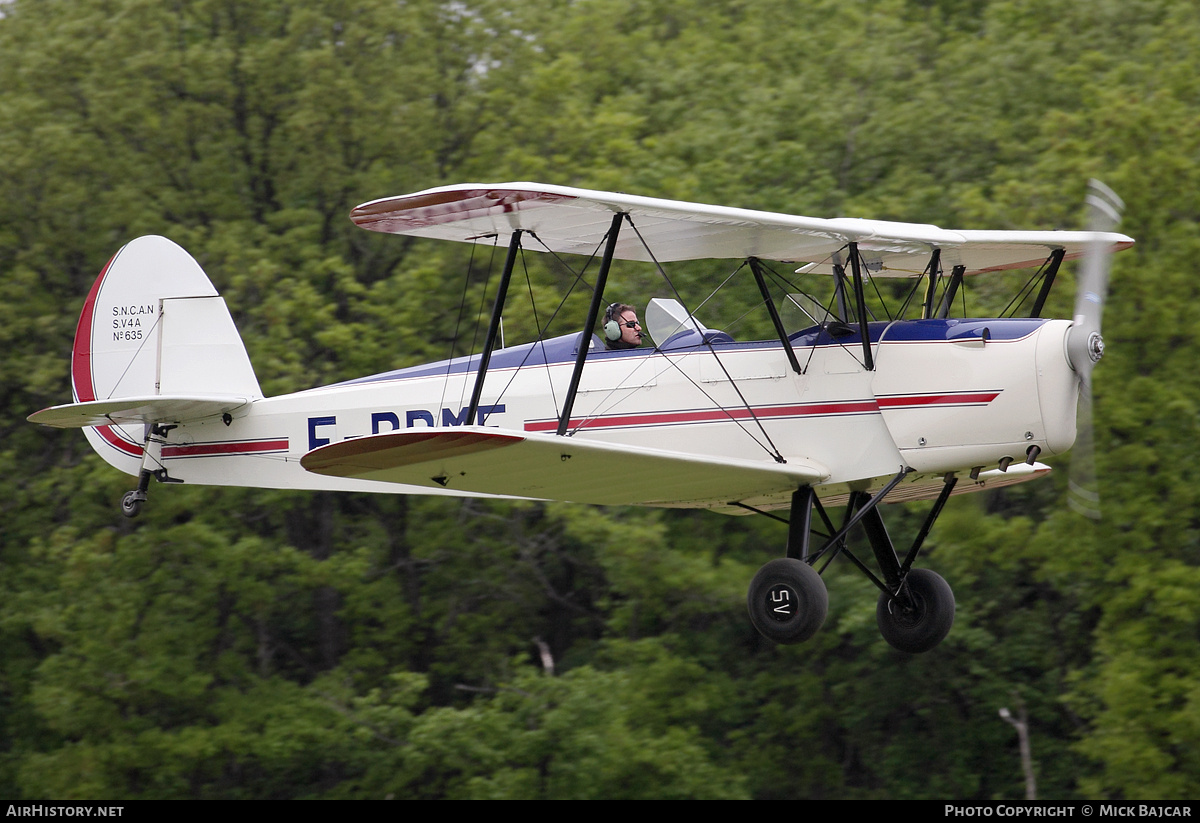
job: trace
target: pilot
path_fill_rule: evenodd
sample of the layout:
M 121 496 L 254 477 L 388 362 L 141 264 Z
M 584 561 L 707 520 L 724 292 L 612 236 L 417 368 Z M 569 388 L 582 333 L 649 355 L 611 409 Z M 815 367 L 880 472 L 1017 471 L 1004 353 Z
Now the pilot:
M 611 350 L 632 349 L 640 346 L 642 339 L 641 325 L 637 317 L 636 311 L 633 306 L 622 303 L 611 303 L 605 311 L 603 328 L 606 347 Z

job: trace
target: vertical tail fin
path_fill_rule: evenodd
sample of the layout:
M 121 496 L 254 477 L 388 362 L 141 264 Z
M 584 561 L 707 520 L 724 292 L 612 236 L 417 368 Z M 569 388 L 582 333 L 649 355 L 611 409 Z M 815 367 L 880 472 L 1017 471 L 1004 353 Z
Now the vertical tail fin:
M 192 256 L 167 238 L 146 235 L 127 244 L 108 262 L 89 292 L 76 330 L 71 367 L 73 393 L 76 404 L 160 396 L 182 397 L 194 401 L 210 397 L 239 395 L 248 402 L 263 396 L 243 345 L 222 298 Z M 56 425 L 83 425 L 91 446 L 109 463 L 128 473 L 137 474 L 141 466 L 144 426 L 128 421 L 101 426 L 91 422 L 65 423 L 41 420 Z

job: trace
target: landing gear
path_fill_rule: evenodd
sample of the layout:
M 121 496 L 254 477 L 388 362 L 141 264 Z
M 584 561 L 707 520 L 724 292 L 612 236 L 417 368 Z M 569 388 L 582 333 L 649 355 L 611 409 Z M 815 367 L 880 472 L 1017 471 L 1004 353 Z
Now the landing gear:
M 909 653 L 922 653 L 935 647 L 947 636 L 953 624 L 955 612 L 955 601 L 950 587 L 941 576 L 927 569 L 914 569 L 908 573 L 899 592 L 894 597 L 887 592 L 880 592 L 877 608 L 877 621 L 880 632 L 886 641 L 896 649 Z
M 146 426 L 143 448 L 143 460 L 137 489 L 125 493 L 120 504 L 121 513 L 128 518 L 137 517 L 143 504 L 147 499 L 149 483 L 152 476 L 160 482 L 179 483 L 184 481 L 169 476 L 161 461 L 162 447 L 169 432 L 177 426 L 154 424 Z
M 754 577 L 746 599 L 752 623 L 764 637 L 781 644 L 799 643 L 810 638 L 823 625 L 829 598 L 820 574 L 838 554 L 844 554 L 880 591 L 876 618 L 883 638 L 894 647 L 909 654 L 930 651 L 946 637 L 953 623 L 955 608 L 953 593 L 945 580 L 931 570 L 911 568 L 928 533 L 957 482 L 953 474 L 945 476 L 943 488 L 902 562 L 898 556 L 877 507 L 911 470 L 904 469 L 872 497 L 863 492 L 850 492 L 844 521 L 840 529 L 834 527 L 811 487 L 803 487 L 793 494 L 786 557 L 768 562 Z M 882 580 L 846 548 L 847 533 L 861 522 L 880 570 Z M 813 511 L 817 512 L 828 530 L 823 545 L 810 556 L 809 547 Z M 813 565 L 825 555 L 829 556 L 819 571 Z
M 824 582 L 812 566 L 792 558 L 779 558 L 764 565 L 755 575 L 748 592 L 747 603 L 752 623 L 762 636 L 780 644 L 791 644 L 803 642 L 813 636 L 823 623 L 827 613 L 828 597 Z
M 122 498 L 120 506 L 122 514 L 129 518 L 134 518 L 140 513 L 141 507 L 146 498 L 145 492 L 135 491 L 127 491 Z
M 755 575 L 748 590 L 747 604 L 752 623 L 762 636 L 780 644 L 791 644 L 803 642 L 813 636 L 823 623 L 827 613 L 828 597 L 824 582 L 810 563 L 808 553 L 812 508 L 817 498 L 811 487 L 805 486 L 793 493 L 788 538 L 787 557 L 767 562 Z

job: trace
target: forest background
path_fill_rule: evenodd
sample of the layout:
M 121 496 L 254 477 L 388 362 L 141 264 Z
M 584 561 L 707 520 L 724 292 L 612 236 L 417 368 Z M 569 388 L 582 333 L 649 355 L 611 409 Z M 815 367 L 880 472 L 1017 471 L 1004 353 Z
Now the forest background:
M 171 0 L 11 0 L 0 5 L 0 509 L 0 796 L 11 798 L 687 797 L 1020 799 L 1025 794 L 1016 736 L 997 710 L 1026 706 L 1041 798 L 1194 798 L 1200 796 L 1200 620 L 1195 253 L 1200 247 L 1200 11 L 1192 0 L 549 0 Z M 922 558 L 954 586 L 959 612 L 948 640 L 921 657 L 894 652 L 876 633 L 873 589 L 848 567 L 830 569 L 830 618 L 811 643 L 781 648 L 758 638 L 745 615 L 744 589 L 757 566 L 782 552 L 785 527 L 763 518 L 519 503 L 157 486 L 139 520 L 122 519 L 116 505 L 131 481 L 92 456 L 81 435 L 26 424 L 29 412 L 69 399 L 68 356 L 81 302 L 104 261 L 133 236 L 163 233 L 193 253 L 229 302 L 265 392 L 275 394 L 447 356 L 455 331 L 468 250 L 358 231 L 346 213 L 362 201 L 453 182 L 531 180 L 820 216 L 861 216 L 984 229 L 1081 228 L 1086 179 L 1099 176 L 1128 201 L 1123 230 L 1139 242 L 1116 259 L 1105 331 L 1109 351 L 1096 373 L 1098 458 L 1105 517 L 1094 530 L 1064 507 L 1064 477 L 951 501 Z M 912 535 L 923 509 L 888 508 L 893 536 Z M 999 296 L 978 285 L 968 296 L 976 312 L 997 311 Z M 530 260 L 536 287 L 551 296 L 562 277 Z M 1070 315 L 1071 270 L 1047 313 Z M 713 269 L 684 271 L 684 286 L 712 286 Z

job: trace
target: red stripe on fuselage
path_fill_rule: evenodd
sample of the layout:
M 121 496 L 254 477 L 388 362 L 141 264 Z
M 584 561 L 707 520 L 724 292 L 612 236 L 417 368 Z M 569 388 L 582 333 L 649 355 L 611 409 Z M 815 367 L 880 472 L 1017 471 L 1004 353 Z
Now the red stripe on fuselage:
M 602 416 L 594 418 L 572 419 L 570 428 L 614 428 L 716 422 L 727 420 L 769 419 L 873 413 L 885 408 L 986 405 L 1000 395 L 999 391 L 884 396 L 870 401 L 834 402 L 778 406 L 752 409 L 714 409 Z M 551 431 L 557 429 L 557 419 L 525 422 L 525 431 Z
M 163 458 L 243 455 L 270 452 L 287 451 L 290 442 L 285 438 L 256 441 L 233 441 L 164 446 L 162 452 Z
M 712 409 L 601 416 L 593 418 L 571 419 L 570 428 L 609 428 L 688 424 L 750 419 L 774 419 L 788 417 L 828 416 L 879 412 L 879 408 L 873 400 L 860 401 L 819 403 L 779 406 L 751 409 Z M 557 420 L 526 421 L 525 431 L 549 431 L 557 429 Z
M 904 395 L 882 396 L 876 398 L 880 408 L 915 407 L 944 406 L 977 405 L 987 405 L 999 395 L 1000 391 L 984 391 L 982 392 L 950 393 L 939 393 L 916 395 Z

